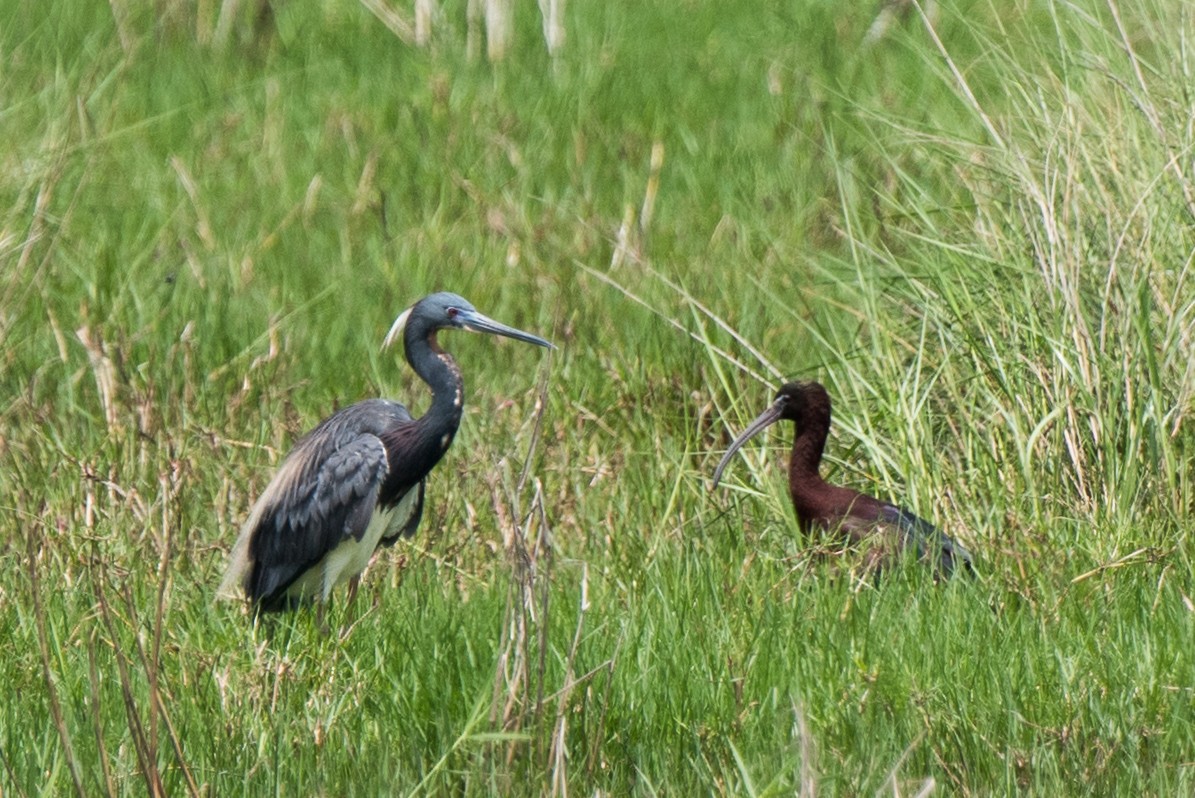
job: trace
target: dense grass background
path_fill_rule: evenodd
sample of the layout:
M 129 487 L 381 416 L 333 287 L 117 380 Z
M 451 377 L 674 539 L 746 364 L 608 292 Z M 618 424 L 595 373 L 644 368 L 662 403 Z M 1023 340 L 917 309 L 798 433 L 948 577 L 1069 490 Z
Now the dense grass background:
M 549 57 L 536 4 L 517 2 L 505 59 L 477 57 L 464 2 L 443 2 L 426 48 L 403 43 L 362 5 L 280 2 L 272 22 L 218 3 L 44 4 L 0 1 L 0 498 L 0 621 L 8 680 L 0 714 L 0 790 L 6 794 L 781 794 L 1189 794 L 1195 791 L 1195 610 L 1192 579 L 1195 210 L 1192 16 L 1182 3 L 1147 0 L 988 3 L 960 0 L 887 11 L 868 3 L 568 3 L 563 49 Z M 555 354 L 467 335 L 444 336 L 467 376 L 467 416 L 452 451 L 434 474 L 420 536 L 375 560 L 356 608 L 332 607 L 344 638 L 320 636 L 309 613 L 254 629 L 241 607 L 211 601 L 236 529 L 292 440 L 336 407 L 376 394 L 427 407 L 424 386 L 379 343 L 394 316 L 424 293 L 458 290 L 489 315 L 556 340 Z M 783 484 L 785 428 L 734 462 L 727 488 L 711 495 L 707 478 L 728 441 L 789 377 L 820 378 L 837 401 L 828 474 L 930 516 L 978 553 L 980 580 L 936 586 L 916 567 L 860 581 L 852 556 L 826 557 L 798 536 Z

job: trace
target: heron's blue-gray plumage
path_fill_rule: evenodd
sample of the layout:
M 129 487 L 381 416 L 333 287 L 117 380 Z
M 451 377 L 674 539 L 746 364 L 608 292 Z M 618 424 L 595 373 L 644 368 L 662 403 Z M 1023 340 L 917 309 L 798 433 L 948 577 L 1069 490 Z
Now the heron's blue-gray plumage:
M 259 500 L 241 535 L 247 537 L 246 559 L 239 574 L 242 588 L 265 610 L 283 609 L 300 600 L 326 598 L 321 595 L 293 595 L 292 584 L 347 540 L 362 541 L 379 508 L 397 508 L 412 490 L 417 491 L 406 513 L 392 513 L 377 542 L 390 545 L 400 537 L 412 535 L 422 514 L 423 478 L 435 463 L 424 461 L 421 469 L 402 468 L 403 451 L 388 450 L 383 438 L 397 430 L 412 429 L 416 423 L 403 405 L 389 400 L 369 399 L 344 409 L 325 420 L 294 447 Z
M 325 602 L 337 583 L 356 580 L 377 548 L 414 533 L 422 514 L 425 478 L 449 448 L 461 421 L 464 392 L 460 370 L 451 356 L 439 347 L 436 337 L 438 330 L 459 329 L 498 335 L 550 348 L 550 342 L 486 317 L 458 294 L 439 293 L 426 296 L 397 318 L 385 339 L 386 347 L 402 338 L 407 361 L 432 391 L 432 405 L 417 421 L 400 403 L 379 399 L 365 400 L 333 414 L 297 443 L 256 503 L 235 544 L 220 596 L 232 598 L 240 587 L 259 611 L 282 610 L 310 600 Z

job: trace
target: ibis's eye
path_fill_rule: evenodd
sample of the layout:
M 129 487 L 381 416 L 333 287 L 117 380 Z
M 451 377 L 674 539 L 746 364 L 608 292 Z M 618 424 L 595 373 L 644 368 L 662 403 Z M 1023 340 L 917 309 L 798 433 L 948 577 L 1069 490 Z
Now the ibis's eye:
M 453 319 L 459 314 L 459 310 L 455 307 L 447 307 L 446 314 L 449 319 Z

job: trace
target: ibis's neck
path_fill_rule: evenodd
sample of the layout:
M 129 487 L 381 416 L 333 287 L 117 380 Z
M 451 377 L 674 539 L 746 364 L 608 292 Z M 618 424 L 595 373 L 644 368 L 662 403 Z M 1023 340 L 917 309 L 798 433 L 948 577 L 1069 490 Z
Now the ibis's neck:
M 802 482 L 817 484 L 821 482 L 819 468 L 830 427 L 828 413 L 824 418 L 818 417 L 804 420 L 797 430 L 793 443 L 790 466 L 790 472 L 795 486 L 799 477 Z
M 826 492 L 831 490 L 820 476 L 819 469 L 829 425 L 818 427 L 805 424 L 799 428 L 793 443 L 789 474 L 789 486 L 794 508 L 802 529 L 808 531 L 818 518 L 824 515 L 822 511 Z

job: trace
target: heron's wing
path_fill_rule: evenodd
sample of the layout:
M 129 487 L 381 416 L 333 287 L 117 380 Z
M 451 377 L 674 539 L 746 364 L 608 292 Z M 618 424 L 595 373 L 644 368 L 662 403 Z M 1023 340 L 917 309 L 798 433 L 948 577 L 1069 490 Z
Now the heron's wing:
M 332 426 L 321 425 L 290 454 L 254 507 L 242 530 L 221 593 L 228 593 L 238 581 L 251 599 L 266 604 L 348 537 L 362 538 L 376 507 L 378 490 L 388 471 L 387 453 L 379 437 L 370 433 L 346 436 Z
M 261 605 L 281 596 L 293 582 L 347 538 L 363 539 L 375 512 L 386 478 L 393 480 L 392 465 L 381 436 L 395 431 L 411 421 L 410 413 L 400 403 L 371 398 L 333 414 L 297 443 L 256 503 L 235 544 L 227 572 L 217 596 L 221 598 L 235 597 L 239 588 Z M 399 507 L 382 534 L 384 539 L 412 533 L 421 516 L 423 495 L 421 482 L 417 492 L 401 488 L 397 494 L 383 497 L 387 505 Z
M 903 548 L 913 550 L 918 558 L 930 560 L 945 578 L 957 571 L 973 572 L 973 557 L 966 548 L 925 520 L 906 509 L 882 502 L 879 514 L 881 522 L 894 528 L 899 536 Z

